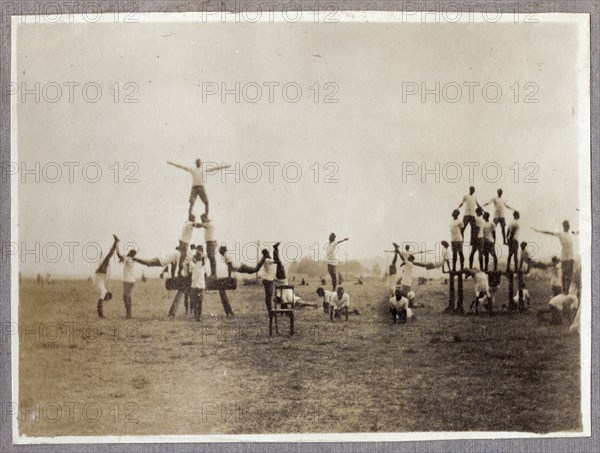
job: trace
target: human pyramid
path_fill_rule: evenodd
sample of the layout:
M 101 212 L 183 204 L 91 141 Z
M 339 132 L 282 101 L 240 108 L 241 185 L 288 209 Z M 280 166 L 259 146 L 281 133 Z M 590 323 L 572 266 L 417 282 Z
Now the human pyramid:
M 236 289 L 236 282 L 231 273 L 255 274 L 262 269 L 262 282 L 264 287 L 267 312 L 271 314 L 275 287 L 288 284 L 285 268 L 279 257 L 279 243 L 273 244 L 273 258 L 267 248 L 263 249 L 261 258 L 254 267 L 244 264 L 236 265 L 223 244 L 218 250 L 228 268 L 228 278 L 218 279 L 217 272 L 215 227 L 209 216 L 209 202 L 205 187 L 203 176 L 204 171 L 201 159 L 196 159 L 194 167 L 188 167 L 171 162 L 166 162 L 170 165 L 190 173 L 192 178 L 192 186 L 189 199 L 188 217 L 183 226 L 179 241 L 173 251 L 159 257 L 149 258 L 138 258 L 136 250 L 130 250 L 124 257 L 119 250 L 119 238 L 113 234 L 113 243 L 108 253 L 95 271 L 93 282 L 98 293 L 97 311 L 99 318 L 104 319 L 104 303 L 112 299 L 112 294 L 108 291 L 110 258 L 116 253 L 123 266 L 123 299 L 127 318 L 131 318 L 132 301 L 131 296 L 135 282 L 134 267 L 136 263 L 149 267 L 163 267 L 163 273 L 171 276 L 167 280 L 167 288 L 178 290 L 169 311 L 169 317 L 174 317 L 183 297 L 186 315 L 193 313 L 196 320 L 200 321 L 205 290 L 218 290 L 227 319 L 235 316 L 227 295 L 227 289 Z M 192 211 L 198 197 L 202 200 L 205 209 L 199 224 Z M 194 228 L 204 228 L 204 244 L 191 244 Z M 283 302 L 292 304 L 302 302 L 291 290 L 282 291 Z M 207 174 L 227 169 L 228 165 L 206 169 Z M 208 258 L 211 275 L 207 275 L 206 262 Z
M 561 244 L 560 258 L 554 257 L 547 263 L 533 259 L 527 250 L 528 243 L 521 240 L 520 213 L 505 202 L 501 188 L 488 203 L 480 205 L 475 196 L 475 187 L 470 187 L 469 192 L 452 212 L 450 227 L 450 242 L 441 241 L 442 251 L 440 259 L 435 262 L 415 261 L 415 255 L 434 251 L 411 252 L 407 245 L 402 252 L 398 243 L 394 243 L 394 256 L 388 271 L 387 288 L 391 296 L 389 304 L 394 323 L 417 319 L 413 313 L 415 294 L 412 290 L 413 270 L 415 266 L 428 270 L 439 269 L 450 275 L 450 291 L 453 292 L 454 278 L 459 280 L 459 303 L 455 307 L 453 293 L 444 313 L 463 314 L 462 297 L 462 276 L 474 278 L 475 294 L 470 307 L 476 313 L 481 302 L 491 314 L 494 295 L 503 274 L 510 281 L 508 309 L 529 303 L 530 296 L 522 277 L 532 268 L 549 270 L 553 296 L 549 303 L 549 309 L 537 312 L 540 319 L 549 311 L 555 324 L 564 315 L 578 309 L 580 293 L 578 278 L 572 288 L 575 259 L 572 236 L 579 233 L 570 230 L 570 223 L 565 219 L 562 231 L 554 232 L 533 228 L 536 232 L 557 237 Z M 197 159 L 194 167 L 187 167 L 171 162 L 167 163 L 192 174 L 192 182 L 188 213 L 178 243 L 173 251 L 163 256 L 146 259 L 138 257 L 136 250 L 130 250 L 124 257 L 119 250 L 119 238 L 113 234 L 113 243 L 108 253 L 96 270 L 93 280 L 99 295 L 97 309 L 99 318 L 104 318 L 103 304 L 113 297 L 107 288 L 110 259 L 116 253 L 123 266 L 123 299 L 127 318 L 131 318 L 132 292 L 135 283 L 134 268 L 136 263 L 150 267 L 162 267 L 172 277 L 167 280 L 167 288 L 177 290 L 168 315 L 174 317 L 180 302 L 184 298 L 186 315 L 193 313 L 196 320 L 200 321 L 205 290 L 218 290 L 225 313 L 228 318 L 234 316 L 226 291 L 236 288 L 236 280 L 232 277 L 232 273 L 253 274 L 261 271 L 267 312 L 271 317 L 275 288 L 288 285 L 286 271 L 279 254 L 279 241 L 273 245 L 273 257 L 266 248 L 261 251 L 262 256 L 256 265 L 235 264 L 224 245 L 217 249 L 228 269 L 228 278 L 218 279 L 216 258 L 217 244 L 214 225 L 209 216 L 209 201 L 204 187 L 202 161 Z M 332 283 L 333 292 L 318 288 L 317 295 L 322 299 L 325 312 L 330 314 L 331 320 L 343 310 L 349 311 L 350 295 L 337 285 L 337 252 L 339 244 L 349 239 L 336 240 L 336 235 L 331 233 L 325 259 Z M 498 272 L 498 258 L 496 252 L 496 229 L 499 224 L 501 228 L 503 242 L 508 248 L 506 271 Z M 303 302 L 292 290 L 286 289 L 281 294 L 283 304 L 317 305 Z M 464 236 L 467 225 L 470 227 L 470 242 L 469 267 L 464 267 Z M 204 228 L 204 244 L 190 244 L 194 228 Z M 205 209 L 199 224 L 192 212 L 197 198 L 201 199 Z M 516 295 L 512 291 L 512 277 L 518 275 L 518 291 Z M 491 203 L 494 208 L 492 221 L 483 208 Z M 505 209 L 513 210 L 513 220 L 506 224 Z M 209 169 L 205 173 L 212 173 L 228 168 L 226 165 Z M 478 255 L 479 268 L 474 267 L 475 255 Z M 400 269 L 396 267 L 398 258 L 402 259 Z M 206 265 L 207 259 L 211 268 L 208 276 Z M 458 218 L 464 205 L 463 219 Z M 494 269 L 490 271 L 490 255 Z M 450 264 L 449 249 L 453 253 Z
M 437 262 L 417 262 L 414 255 L 432 252 L 426 251 L 411 253 L 408 246 L 402 252 L 398 244 L 394 243 L 394 256 L 388 271 L 387 288 L 391 296 L 389 304 L 394 323 L 416 318 L 413 313 L 415 293 L 411 291 L 414 265 L 428 270 L 439 269 L 450 275 L 450 291 L 453 292 L 453 279 L 458 276 L 462 298 L 462 274 L 475 280 L 475 296 L 469 308 L 477 313 L 480 302 L 491 314 L 494 295 L 503 273 L 512 282 L 513 275 L 517 274 L 519 282 L 518 294 L 509 294 L 510 303 L 507 308 L 529 305 L 530 296 L 522 277 L 532 268 L 549 270 L 553 296 L 548 309 L 538 311 L 538 317 L 541 321 L 546 313 L 552 313 L 552 323 L 558 323 L 565 314 L 572 318 L 572 312 L 578 309 L 580 293 L 578 278 L 572 287 L 575 259 L 572 236 L 579 233 L 570 230 L 570 223 L 565 219 L 562 231 L 554 232 L 532 228 L 536 232 L 557 237 L 561 245 L 560 258 L 555 256 L 547 263 L 532 259 L 527 249 L 528 243 L 521 240 L 520 213 L 505 202 L 502 189 L 497 189 L 497 195 L 481 206 L 475 196 L 475 188 L 471 186 L 459 205 L 453 210 L 450 226 L 450 243 L 442 239 L 442 256 Z M 498 258 L 496 252 L 496 228 L 501 225 L 503 244 L 508 247 L 507 263 L 505 272 L 498 272 Z M 467 225 L 470 227 L 470 242 L 469 267 L 464 267 L 464 236 Z M 464 314 L 462 300 L 455 307 L 452 294 L 449 303 L 444 312 L 450 314 Z M 506 209 L 513 211 L 513 220 L 507 225 L 505 214 Z M 494 208 L 492 220 L 489 212 L 484 211 L 484 207 L 491 204 Z M 402 261 L 400 274 L 396 266 L 399 257 Z M 474 258 L 477 253 L 479 268 L 474 268 Z M 573 325 L 578 330 L 579 310 Z M 463 219 L 459 219 L 460 209 L 464 205 Z M 493 270 L 489 269 L 490 255 L 493 261 Z M 452 252 L 452 264 L 450 264 L 449 247 Z M 457 261 L 461 265 L 457 271 Z M 490 276 L 493 282 L 490 286 Z M 509 288 L 512 292 L 512 283 Z

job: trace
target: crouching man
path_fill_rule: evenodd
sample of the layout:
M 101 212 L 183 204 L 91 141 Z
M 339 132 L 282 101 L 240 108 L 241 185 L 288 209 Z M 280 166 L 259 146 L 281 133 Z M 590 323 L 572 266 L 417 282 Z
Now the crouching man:
M 548 309 L 538 310 L 537 314 L 538 322 L 542 322 L 546 321 L 546 314 L 550 314 L 550 324 L 557 325 L 562 324 L 564 318 L 570 322 L 576 315 L 579 303 L 577 296 L 573 294 L 561 294 L 551 298 L 548 304 Z
M 333 296 L 337 294 L 333 291 L 325 290 L 321 287 L 319 287 L 316 291 L 317 295 L 322 298 L 323 302 L 322 307 L 323 305 L 323 311 L 326 316 L 329 312 L 329 307 L 331 303 Z
M 474 313 L 478 315 L 479 304 L 483 303 L 487 311 L 491 313 L 492 311 L 493 298 L 490 289 L 488 275 L 484 272 L 478 269 L 472 269 L 466 268 L 463 271 L 467 276 L 471 276 L 475 281 L 475 298 L 472 302 L 470 308 L 472 312 L 474 308 Z
M 390 312 L 392 316 L 394 324 L 404 324 L 408 320 L 415 320 L 412 310 L 409 306 L 409 299 L 403 296 L 401 289 L 395 289 L 395 295 L 389 299 Z M 411 290 L 408 295 L 409 297 L 412 295 L 414 299 L 414 294 Z
M 349 304 L 350 298 L 349 294 L 344 292 L 344 287 L 338 287 L 336 291 L 330 300 L 329 308 L 330 320 L 333 321 L 335 315 L 336 319 L 338 316 L 339 318 L 340 310 L 345 309 L 347 312 L 349 309 Z

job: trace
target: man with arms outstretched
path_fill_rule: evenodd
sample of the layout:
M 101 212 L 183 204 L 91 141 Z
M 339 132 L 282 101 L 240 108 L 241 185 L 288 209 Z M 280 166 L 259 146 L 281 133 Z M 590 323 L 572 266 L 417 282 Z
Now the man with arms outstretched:
M 166 162 L 170 165 L 188 172 L 192 175 L 192 187 L 189 200 L 189 210 L 188 215 L 191 216 L 194 204 L 197 197 L 200 197 L 205 206 L 205 214 L 208 215 L 209 211 L 209 203 L 204 185 L 202 163 L 201 159 L 196 159 L 195 163 L 195 167 L 187 167 L 168 161 Z M 231 167 L 226 165 L 208 169 L 207 174 L 213 173 Z
M 578 232 L 570 231 L 570 223 L 566 220 L 562 223 L 563 231 L 555 232 L 547 231 L 534 228 L 536 232 L 548 235 L 556 236 L 559 240 L 561 244 L 561 248 L 560 259 L 562 275 L 562 290 L 563 294 L 568 295 L 573 274 L 575 254 L 574 253 L 573 241 L 572 236 L 580 233 Z
M 510 207 L 505 201 L 502 197 L 503 192 L 502 189 L 497 189 L 497 196 L 492 198 L 492 199 L 483 205 L 483 208 L 493 202 L 494 208 L 493 222 L 496 227 L 500 223 L 502 233 L 503 241 L 504 246 L 507 244 L 505 226 L 506 228 L 505 211 L 505 207 L 513 211 L 514 211 L 514 208 Z

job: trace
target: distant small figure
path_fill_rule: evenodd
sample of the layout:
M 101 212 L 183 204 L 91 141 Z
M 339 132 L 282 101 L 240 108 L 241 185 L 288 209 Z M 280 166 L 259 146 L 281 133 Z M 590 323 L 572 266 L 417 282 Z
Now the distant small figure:
M 304 278 L 302 278 L 300 285 L 301 286 L 308 286 L 308 282 L 307 284 Z
M 321 275 L 320 278 L 321 285 L 326 285 L 326 282 L 325 277 L 324 279 Z
M 355 284 L 359 285 L 363 285 L 363 280 L 359 277 L 358 276 L 357 282 Z
M 343 277 L 341 273 L 339 273 L 338 276 L 338 283 L 341 284 L 343 283 Z

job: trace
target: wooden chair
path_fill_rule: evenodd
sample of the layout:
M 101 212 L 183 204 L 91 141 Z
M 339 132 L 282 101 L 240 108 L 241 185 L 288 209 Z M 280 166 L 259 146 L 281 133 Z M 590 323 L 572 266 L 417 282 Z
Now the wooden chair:
M 270 336 L 273 336 L 273 321 L 275 321 L 275 332 L 278 333 L 278 323 L 277 318 L 280 316 L 288 316 L 290 319 L 290 335 L 293 336 L 294 332 L 294 304 L 293 302 L 295 294 L 293 285 L 281 285 L 275 287 L 275 295 L 272 308 L 270 313 L 269 328 L 269 332 Z M 292 302 L 284 302 L 283 295 L 284 290 L 292 290 Z

